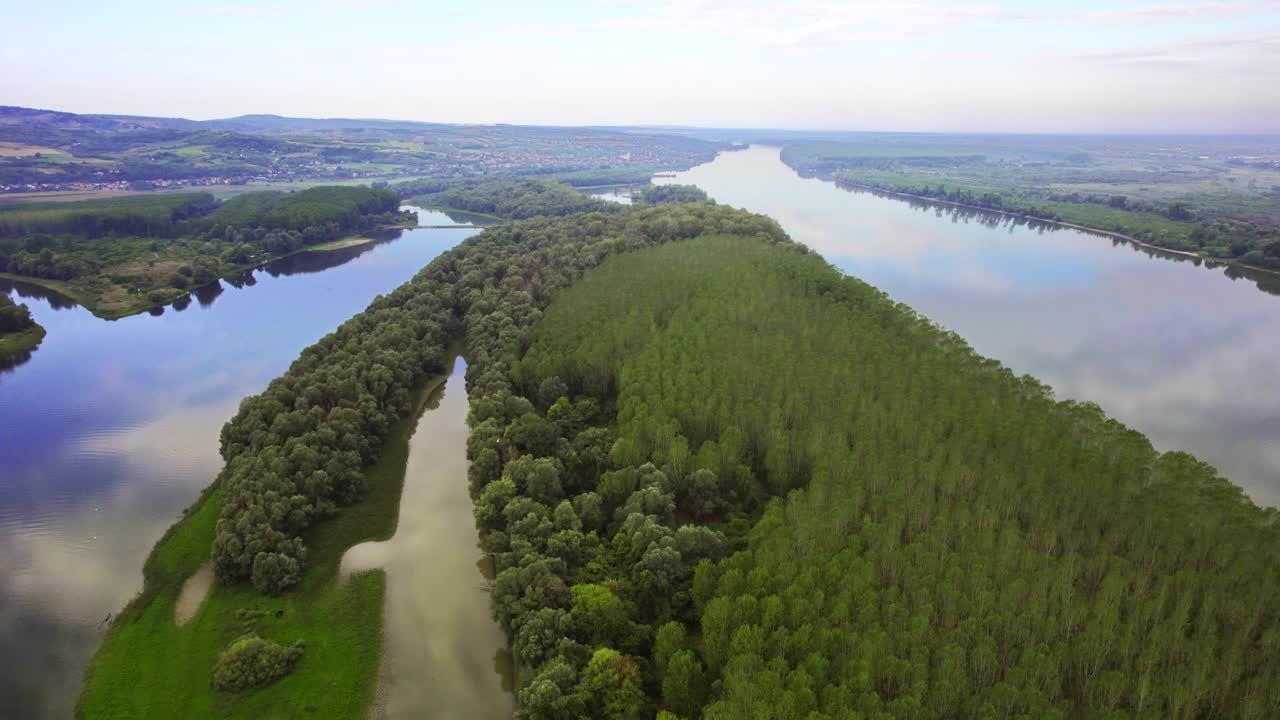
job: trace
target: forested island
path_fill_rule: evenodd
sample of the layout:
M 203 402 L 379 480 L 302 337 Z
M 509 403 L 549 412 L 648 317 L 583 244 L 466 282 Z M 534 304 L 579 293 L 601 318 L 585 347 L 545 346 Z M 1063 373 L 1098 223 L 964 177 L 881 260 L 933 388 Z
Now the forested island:
M 834 140 L 789 141 L 781 151 L 782 160 L 803 175 L 820 177 L 848 187 L 878 190 L 1079 226 L 1125 237 L 1150 246 L 1216 261 L 1275 271 L 1280 270 L 1280 171 L 1274 159 L 1275 142 L 1230 138 L 1192 137 L 954 136 L 898 134 L 866 134 Z
M 1058 402 L 1048 387 L 976 354 L 964 341 L 791 241 L 774 221 L 673 189 L 642 203 L 508 222 L 471 237 L 311 347 L 262 394 L 246 399 L 221 434 L 224 470 L 152 551 L 141 594 L 115 618 L 87 676 L 77 715 L 86 718 L 137 717 L 162 712 L 190 717 L 364 717 L 372 697 L 381 643 L 384 578 L 380 570 L 337 582 L 337 563 L 348 546 L 393 532 L 408 436 L 426 389 L 460 345 L 468 362 L 470 487 L 483 543 L 497 567 L 491 602 L 517 662 L 519 718 L 562 718 L 1273 717 L 1280 712 L 1280 612 L 1271 600 L 1280 587 L 1280 515 L 1257 507 L 1213 468 L 1182 452 L 1163 452 L 1089 403 Z M 218 581 L 191 620 L 175 625 L 174 606 L 184 584 L 211 557 Z M 525 196 L 561 193 L 513 185 L 505 191 L 468 190 L 466 196 L 513 211 Z
M 27 281 L 56 290 L 104 318 L 123 317 L 174 301 L 196 288 L 297 251 L 324 247 L 328 243 L 382 227 L 410 225 L 417 221 L 413 213 L 399 211 L 399 197 L 394 191 L 350 186 L 319 186 L 295 192 L 271 191 L 248 192 L 220 202 L 210 193 L 156 194 L 87 201 L 27 203 L 0 207 L 0 277 Z
M 521 180 L 503 180 L 479 183 L 439 183 L 435 181 L 411 181 L 397 185 L 395 189 L 409 199 L 409 203 L 420 207 L 463 212 L 498 219 L 525 219 L 540 215 L 563 215 L 582 212 L 611 212 L 614 204 L 582 193 L 566 183 L 530 178 Z

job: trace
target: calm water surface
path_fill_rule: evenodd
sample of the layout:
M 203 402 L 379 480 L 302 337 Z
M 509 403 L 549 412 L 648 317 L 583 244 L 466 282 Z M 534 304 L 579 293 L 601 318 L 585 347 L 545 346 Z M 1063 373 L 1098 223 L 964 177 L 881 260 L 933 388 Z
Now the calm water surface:
M 1253 279 L 1231 279 L 1224 271 L 1158 258 L 1112 239 L 1068 229 L 1033 229 L 999 214 L 962 212 L 845 190 L 825 181 L 801 178 L 779 160 L 777 148 L 756 147 L 720 155 L 715 161 L 657 182 L 697 184 L 719 202 L 771 215 L 793 238 L 822 253 L 829 261 L 961 335 L 980 352 L 1051 384 L 1060 398 L 1096 401 L 1112 416 L 1148 435 L 1160 450 L 1184 449 L 1215 465 L 1260 504 L 1280 505 L 1280 374 L 1280 296 L 1261 291 Z M 1262 276 L 1263 284 L 1276 285 L 1276 278 Z
M 511 663 L 506 637 L 491 615 L 486 577 L 492 574 L 487 556 L 480 548 L 468 487 L 466 451 L 468 403 L 464 380 L 466 363 L 459 357 L 446 383 L 435 391 L 411 438 L 397 532 L 389 541 L 355 546 L 342 558 L 341 575 L 373 568 L 387 569 L 384 658 L 375 717 L 397 720 L 402 718 L 498 720 L 511 717 L 515 705 L 511 685 Z
M 156 315 L 143 314 L 108 323 L 60 299 L 33 297 L 44 293 L 3 284 L 0 290 L 27 304 L 49 334 L 28 361 L 0 375 L 0 669 L 0 716 L 18 718 L 69 718 L 78 694 L 82 672 L 105 627 L 104 621 L 141 588 L 141 566 L 152 545 L 219 470 L 218 435 L 244 396 L 259 392 L 307 346 L 365 307 L 378 294 L 389 292 L 475 230 L 408 230 L 398 237 L 336 251 L 299 254 L 201 293 Z M 451 224 L 444 214 L 421 212 L 422 224 Z
M 0 715 L 26 718 L 69 717 L 84 668 L 110 613 L 120 608 L 140 587 L 142 562 L 152 545 L 219 469 L 218 432 L 244 396 L 258 392 L 310 344 L 474 230 L 414 230 L 400 238 L 330 253 L 297 255 L 153 314 L 108 322 L 37 290 L 0 286 L 29 305 L 49 335 L 29 361 L 0 375 L 0 668 Z M 1280 319 L 1280 298 L 1217 270 L 1156 258 L 1105 238 L 1070 230 L 1035 229 L 992 214 L 964 214 L 841 189 L 820 180 L 802 179 L 778 160 L 778 150 L 755 146 L 658 182 L 696 183 L 721 202 L 772 215 L 797 240 L 966 338 L 979 351 L 1051 384 L 1061 397 L 1096 401 L 1117 418 L 1149 435 L 1160 449 L 1185 449 L 1216 465 L 1262 504 L 1280 504 Z M 511 708 L 503 686 L 501 637 L 489 619 L 465 480 L 465 398 L 459 362 L 438 407 L 424 414 L 414 436 L 399 531 L 389 543 L 359 547 L 349 561 L 388 568 L 388 653 L 383 700 L 388 715 L 403 715 L 426 702 L 436 711 L 459 706 L 498 716 Z M 440 214 L 422 213 L 423 225 L 453 222 Z M 466 659 L 455 667 L 441 666 L 440 656 Z

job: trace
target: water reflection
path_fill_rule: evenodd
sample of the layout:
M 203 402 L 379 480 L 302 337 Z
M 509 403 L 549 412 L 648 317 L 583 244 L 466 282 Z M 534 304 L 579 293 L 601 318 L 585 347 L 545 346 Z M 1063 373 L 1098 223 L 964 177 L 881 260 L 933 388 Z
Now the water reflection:
M 341 563 L 342 575 L 377 567 L 387 569 L 384 657 L 375 716 L 387 718 L 510 718 L 514 708 L 512 666 L 505 636 L 490 614 L 488 584 L 493 567 L 480 548 L 467 484 L 465 362 L 458 358 L 447 381 L 435 390 L 411 440 L 396 535 L 390 541 L 358 545 L 347 552 Z
M 779 161 L 777 148 L 756 147 L 719 156 L 715 161 L 657 182 L 696 183 L 718 201 L 771 215 L 797 240 L 818 251 L 838 267 L 874 285 L 966 338 L 978 351 L 1052 384 L 1059 396 L 1097 401 L 1113 416 L 1148 435 L 1158 448 L 1187 450 L 1213 464 L 1263 505 L 1280 505 L 1280 387 L 1269 380 L 1280 374 L 1280 302 L 1272 296 L 1280 282 L 1275 276 L 1221 266 L 1051 224 L 926 201 L 892 199 L 799 176 Z
M 235 412 L 241 397 L 257 392 L 287 368 L 300 351 L 381 295 L 407 280 L 434 257 L 476 231 L 470 230 L 409 230 L 400 240 L 380 242 L 324 272 L 276 273 L 257 271 L 194 291 L 185 308 L 105 322 L 54 293 L 16 283 L 0 285 L 0 290 L 22 298 L 49 333 L 32 360 L 0 378 L 0 668 L 0 717 L 70 718 L 85 668 L 110 613 L 117 611 L 140 588 L 142 563 L 151 547 L 219 470 L 218 439 L 220 428 Z
M 905 203 L 914 209 L 931 213 L 939 219 L 947 219 L 954 223 L 975 223 L 994 229 L 1007 229 L 1011 232 L 1016 228 L 1025 228 L 1039 233 L 1066 231 L 1097 237 L 1109 241 L 1114 247 L 1125 247 L 1152 257 L 1214 270 L 1220 269 L 1231 279 L 1249 279 L 1261 290 L 1270 294 L 1280 294 L 1280 273 L 1269 272 L 1142 244 L 1109 234 L 1071 228 L 1060 224 L 1023 216 L 996 212 L 906 195 L 884 192 L 836 182 L 840 188 L 856 194 L 864 194 Z
M 622 204 L 632 204 L 633 200 L 633 193 L 641 188 L 634 186 L 622 186 L 597 189 L 590 189 L 583 191 L 593 197 Z
M 13 280 L 5 278 L 0 278 L 0 293 L 10 294 L 17 299 L 29 299 L 43 301 L 51 310 L 61 310 L 74 308 L 79 305 L 65 295 L 44 287 L 26 282 Z

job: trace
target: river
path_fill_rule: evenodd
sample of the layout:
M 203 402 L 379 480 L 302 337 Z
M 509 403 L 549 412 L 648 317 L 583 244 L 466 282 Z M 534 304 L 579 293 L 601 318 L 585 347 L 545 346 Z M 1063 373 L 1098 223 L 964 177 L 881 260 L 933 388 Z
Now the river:
M 795 239 L 816 250 L 839 268 L 872 284 L 966 339 L 979 352 L 1052 385 L 1059 398 L 1098 402 L 1109 415 L 1146 434 L 1160 450 L 1185 450 L 1214 465 L 1262 505 L 1280 505 L 1280 383 L 1280 297 L 1261 291 L 1255 279 L 1275 287 L 1278 277 L 1233 278 L 1225 271 L 1159 257 L 1108 237 L 1040 223 L 1036 228 L 1007 216 L 842 189 L 827 181 L 803 178 L 780 161 L 778 148 L 754 146 L 655 182 L 697 184 L 719 202 L 772 216 Z
M 0 285 L 30 307 L 49 335 L 28 361 L 0 375 L 0 667 L 0 707 L 6 717 L 66 718 L 75 702 L 83 669 L 110 615 L 140 588 L 142 562 L 155 541 L 219 470 L 218 433 L 242 397 L 258 392 L 310 344 L 474 230 L 412 230 L 400 237 L 326 253 L 304 253 L 197 294 L 160 312 L 108 322 L 45 292 Z M 1029 226 L 1002 216 L 897 200 L 800 177 L 780 162 L 776 148 L 753 147 L 658 181 L 697 184 L 720 202 L 771 215 L 797 240 L 967 339 L 978 351 L 1052 384 L 1060 397 L 1096 401 L 1111 415 L 1147 434 L 1160 449 L 1185 449 L 1216 465 L 1261 504 L 1280 503 L 1280 322 L 1280 298 L 1223 272 L 1159 258 L 1104 237 L 1072 230 Z M 423 707 L 497 717 L 510 710 L 500 637 L 490 621 L 465 480 L 465 397 L 459 360 L 436 407 L 423 414 L 412 442 L 399 530 L 390 542 L 353 549 L 349 566 L 388 569 L 387 636 L 382 708 L 392 718 Z M 421 224 L 452 224 L 445 215 L 422 213 Z
M 492 579 L 491 559 L 481 550 L 468 487 L 466 450 L 468 402 L 464 379 L 466 363 L 458 358 L 446 382 L 434 391 L 411 439 L 397 529 L 390 541 L 356 545 L 343 556 L 341 575 L 373 568 L 387 570 L 384 657 L 374 718 L 465 718 L 487 720 L 510 718 L 514 709 L 511 660 L 505 635 L 490 613 L 488 581 Z
M 245 396 L 256 393 L 288 367 L 301 351 L 382 294 L 405 282 L 433 258 L 477 231 L 468 229 L 416 229 L 359 246 L 293 255 L 232 281 L 207 288 L 160 312 L 104 322 L 76 305 L 34 288 L 0 287 L 28 306 L 49 334 L 28 361 L 0 374 L 0 668 L 0 716 L 29 719 L 70 717 L 84 669 L 103 631 L 107 616 L 121 608 L 141 587 L 143 561 L 154 543 L 220 470 L 219 431 Z M 422 211 L 420 224 L 454 224 L 445 214 Z M 466 494 L 464 471 L 457 479 Z

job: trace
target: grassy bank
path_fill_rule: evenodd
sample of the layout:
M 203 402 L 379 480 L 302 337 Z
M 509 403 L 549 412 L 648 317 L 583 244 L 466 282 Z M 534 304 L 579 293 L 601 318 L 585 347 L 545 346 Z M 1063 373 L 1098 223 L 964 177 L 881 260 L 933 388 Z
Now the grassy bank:
M 15 356 L 29 353 L 39 346 L 46 334 L 45 329 L 39 325 L 34 326 L 18 332 L 0 333 L 0 366 L 4 366 L 8 360 Z
M 395 425 L 377 463 L 368 468 L 369 492 L 361 502 L 343 509 L 335 519 L 318 524 L 306 538 L 310 556 L 298 588 L 275 599 L 263 596 L 247 585 L 231 587 L 215 584 L 195 615 L 180 628 L 174 622 L 175 605 L 184 583 L 208 558 L 221 503 L 220 487 L 212 485 L 156 545 L 144 568 L 145 582 L 140 595 L 114 620 L 86 675 L 86 684 L 76 711 L 79 718 L 183 717 L 188 718 L 363 718 L 372 696 L 381 654 L 385 574 L 379 570 L 359 574 L 342 583 L 337 576 L 342 555 L 352 546 L 367 541 L 388 539 L 395 533 L 409 445 L 419 414 L 446 376 L 436 376 L 415 392 L 417 411 Z M 219 651 L 248 630 L 286 645 L 302 638 L 307 648 L 296 672 L 265 688 L 236 694 L 215 693 L 210 687 L 211 670 Z

